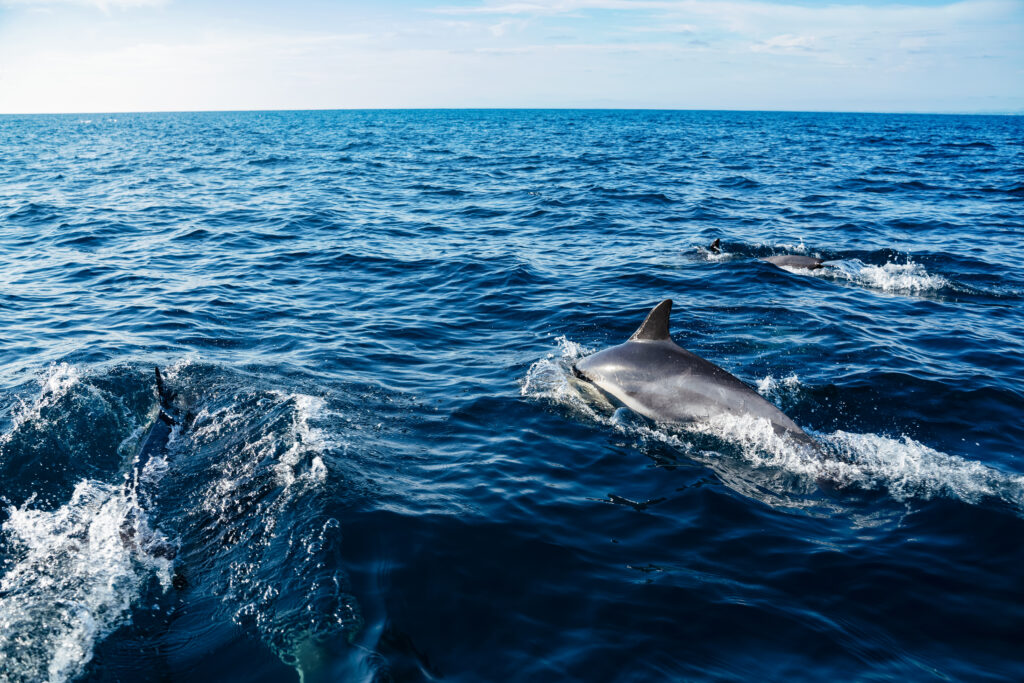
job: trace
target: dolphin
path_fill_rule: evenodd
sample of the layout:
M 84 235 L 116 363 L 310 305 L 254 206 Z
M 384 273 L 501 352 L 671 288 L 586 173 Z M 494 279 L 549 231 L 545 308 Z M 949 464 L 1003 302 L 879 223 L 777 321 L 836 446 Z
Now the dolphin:
M 823 267 L 824 260 L 819 258 L 799 255 L 778 255 L 761 258 L 760 260 L 779 267 L 785 267 L 812 270 L 819 269 Z
M 666 299 L 652 309 L 638 330 L 624 343 L 601 351 L 580 360 L 572 367 L 576 376 L 593 384 L 632 410 L 659 422 L 686 423 L 724 415 L 751 416 L 768 420 L 777 434 L 788 437 L 800 443 L 816 447 L 815 442 L 797 425 L 777 408 L 740 380 L 720 367 L 678 346 L 669 336 L 669 321 L 673 301 Z
M 176 395 L 165 387 L 159 368 L 155 367 L 155 380 L 159 404 L 157 416 L 138 452 L 134 462 L 134 471 L 136 481 L 147 463 L 154 455 L 163 454 L 166 450 L 173 428 L 181 424 L 181 420 L 172 404 Z
M 133 493 L 140 510 L 149 503 L 155 492 L 145 489 L 142 475 L 146 464 L 155 456 L 166 455 L 168 445 L 173 429 L 184 422 L 173 405 L 175 394 L 165 387 L 159 368 L 154 368 L 158 402 L 158 413 L 139 449 L 133 461 L 131 472 L 125 477 L 126 492 Z M 131 514 L 123 520 L 120 531 L 121 539 L 126 545 L 137 548 L 143 545 L 153 556 L 164 557 L 174 560 L 176 549 L 171 545 L 161 540 L 149 538 L 143 539 L 137 538 L 139 510 L 133 510 Z M 182 576 L 177 571 L 172 579 L 172 584 L 177 588 L 181 588 Z
M 823 267 L 824 260 L 819 258 L 799 255 L 776 255 L 758 259 L 779 267 L 785 267 L 801 269 L 815 270 Z M 720 238 L 716 238 L 707 248 L 708 252 L 714 254 L 721 254 L 721 243 Z

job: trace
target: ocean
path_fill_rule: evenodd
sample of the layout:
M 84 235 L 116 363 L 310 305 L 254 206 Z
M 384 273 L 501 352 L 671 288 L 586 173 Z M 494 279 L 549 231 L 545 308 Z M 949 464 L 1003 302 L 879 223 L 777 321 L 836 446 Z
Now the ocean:
M 0 681 L 283 681 L 1024 680 L 1024 274 L 1024 117 L 683 111 L 438 110 L 0 116 Z M 785 412 L 821 445 L 817 454 L 795 448 L 752 419 L 665 426 L 598 397 L 573 377 L 573 362 L 632 335 L 653 305 L 674 299 L 674 341 L 736 375 Z M 157 416 L 153 366 L 160 367 L 183 415 L 162 455 L 139 463 L 139 447 Z M 820 271 L 785 270 L 758 259 L 779 253 L 825 258 Z

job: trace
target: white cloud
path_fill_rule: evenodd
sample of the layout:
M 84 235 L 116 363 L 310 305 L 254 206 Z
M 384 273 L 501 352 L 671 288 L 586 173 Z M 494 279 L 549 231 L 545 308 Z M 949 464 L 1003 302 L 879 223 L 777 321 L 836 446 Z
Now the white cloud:
M 665 33 L 694 34 L 699 30 L 695 24 L 679 23 L 673 24 L 662 24 L 651 26 L 638 26 L 630 27 L 628 30 L 632 32 L 645 33 Z
M 772 37 L 767 40 L 757 42 L 749 48 L 755 52 L 767 52 L 779 54 L 796 54 L 812 52 L 816 50 L 816 39 L 809 36 L 800 36 L 787 34 Z
M 526 27 L 528 22 L 523 20 L 509 19 L 505 19 L 488 27 L 489 32 L 495 37 L 503 37 L 511 30 L 521 30 Z
M 127 9 L 141 7 L 156 7 L 166 5 L 170 0 L 0 0 L 0 5 L 14 7 L 20 6 L 25 7 L 44 8 L 59 5 L 72 5 L 95 8 L 105 12 L 115 9 Z

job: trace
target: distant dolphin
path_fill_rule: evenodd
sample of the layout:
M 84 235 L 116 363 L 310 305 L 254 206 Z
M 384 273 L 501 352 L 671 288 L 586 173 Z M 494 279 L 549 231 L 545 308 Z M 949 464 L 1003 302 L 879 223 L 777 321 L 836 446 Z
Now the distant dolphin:
M 813 270 L 822 268 L 824 260 L 819 258 L 799 255 L 778 255 L 761 258 L 761 260 L 779 267 L 784 267 Z
M 784 267 L 813 270 L 823 268 L 824 260 L 819 258 L 799 255 L 776 255 L 758 259 L 779 267 Z M 707 248 L 708 252 L 715 254 L 721 254 L 721 243 L 720 238 L 716 238 Z
M 624 343 L 604 350 L 582 359 L 572 368 L 577 376 L 592 383 L 634 411 L 660 422 L 683 423 L 725 415 L 751 416 L 768 420 L 776 433 L 813 446 L 814 442 L 803 430 L 778 409 L 737 378 L 714 364 L 680 347 L 671 340 L 669 333 L 669 321 L 673 300 L 666 299 L 654 308 L 637 331 Z

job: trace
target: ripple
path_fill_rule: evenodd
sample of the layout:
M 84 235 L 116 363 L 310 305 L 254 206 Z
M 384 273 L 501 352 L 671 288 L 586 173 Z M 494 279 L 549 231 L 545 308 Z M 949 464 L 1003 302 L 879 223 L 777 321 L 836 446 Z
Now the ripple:
M 480 110 L 264 112 L 88 115 L 0 117 L 0 523 L 0 668 L 26 680 L 189 678 L 484 679 L 654 680 L 879 678 L 1021 679 L 1021 552 L 1010 542 L 1024 531 L 1019 456 L 1024 367 L 1020 222 L 1022 118 L 753 112 Z M 665 427 L 614 405 L 573 380 L 571 360 L 629 337 L 654 302 L 674 298 L 677 341 L 748 381 L 816 437 L 817 451 L 780 443 L 756 421 Z M 156 405 L 152 365 L 161 366 L 187 423 L 148 485 L 146 506 L 135 504 L 124 480 Z M 178 550 L 171 566 L 109 531 L 137 519 Z M 785 272 L 757 260 L 780 253 L 824 258 L 821 270 Z

